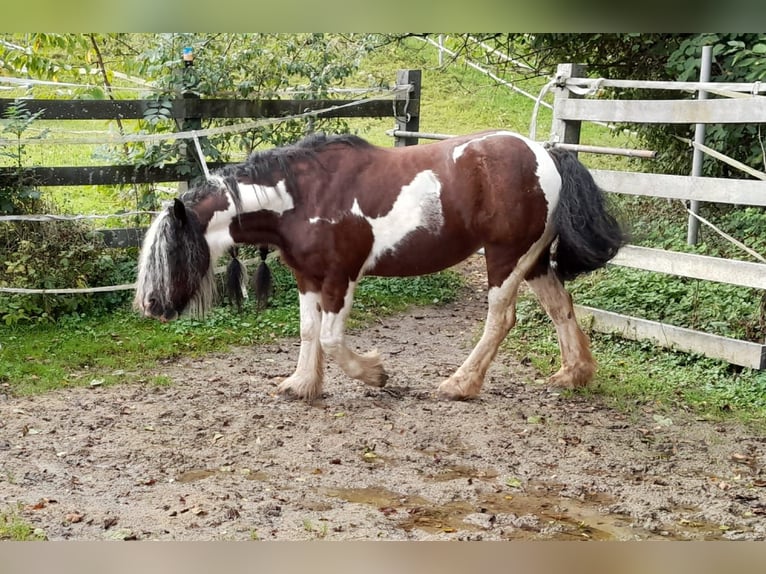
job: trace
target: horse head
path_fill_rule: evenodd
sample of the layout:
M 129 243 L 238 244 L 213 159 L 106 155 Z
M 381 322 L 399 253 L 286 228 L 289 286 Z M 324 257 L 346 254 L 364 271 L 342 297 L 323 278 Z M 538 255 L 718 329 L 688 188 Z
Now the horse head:
M 164 322 L 175 319 L 180 313 L 187 311 L 194 315 L 204 313 L 210 306 L 214 297 L 215 287 L 211 254 L 202 226 L 196 213 L 176 198 L 173 204 L 159 214 L 148 230 L 140 254 L 134 307 L 146 316 L 156 318 Z

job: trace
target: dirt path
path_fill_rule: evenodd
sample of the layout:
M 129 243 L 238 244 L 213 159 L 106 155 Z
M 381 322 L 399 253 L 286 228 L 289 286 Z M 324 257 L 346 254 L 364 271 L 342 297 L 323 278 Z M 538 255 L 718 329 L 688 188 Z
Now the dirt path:
M 622 539 L 766 539 L 766 439 L 736 425 L 699 421 L 684 411 L 661 417 L 648 408 L 629 417 L 583 397 L 563 398 L 537 382 L 538 375 L 512 357 L 498 357 L 478 400 L 454 403 L 436 400 L 435 388 L 463 359 L 485 313 L 484 290 L 476 286 L 471 297 L 443 307 L 416 309 L 349 336 L 361 350 L 375 345 L 384 355 L 391 378 L 385 390 L 370 389 L 343 376 L 334 366 L 328 367 L 324 396 L 312 405 L 279 398 L 275 386 L 293 370 L 298 348 L 295 341 L 168 364 L 157 370 L 174 381 L 165 386 L 135 384 L 67 390 L 29 398 L 0 398 L 0 512 L 21 507 L 20 514 L 52 540 L 135 539 L 187 540 L 252 539 Z

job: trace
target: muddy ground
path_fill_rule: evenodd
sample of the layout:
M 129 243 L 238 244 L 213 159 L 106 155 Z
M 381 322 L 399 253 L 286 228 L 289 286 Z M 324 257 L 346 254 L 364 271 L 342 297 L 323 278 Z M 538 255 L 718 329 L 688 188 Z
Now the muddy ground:
M 172 385 L 134 384 L 83 387 L 26 398 L 0 397 L 0 512 L 15 512 L 50 539 L 229 540 L 267 539 L 564 540 L 726 539 L 763 540 L 766 536 L 766 438 L 736 424 L 704 421 L 685 411 L 660 414 L 647 405 L 628 415 L 583 396 L 566 397 L 547 390 L 539 374 L 524 364 L 523 357 L 499 356 L 479 397 L 466 403 L 437 400 L 436 387 L 465 358 L 485 313 L 485 294 L 472 263 L 462 269 L 473 280 L 469 295 L 447 306 L 414 309 L 349 335 L 351 344 L 363 351 L 374 345 L 383 353 L 391 377 L 385 389 L 373 389 L 346 378 L 333 364 L 328 367 L 324 395 L 311 405 L 277 396 L 276 385 L 293 370 L 299 349 L 295 341 L 168 363 L 151 372 L 168 376 Z

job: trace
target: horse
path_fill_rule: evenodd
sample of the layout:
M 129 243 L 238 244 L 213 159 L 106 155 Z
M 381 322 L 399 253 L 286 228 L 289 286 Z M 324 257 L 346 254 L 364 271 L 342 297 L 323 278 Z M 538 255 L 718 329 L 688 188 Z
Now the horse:
M 438 396 L 454 400 L 473 398 L 480 392 L 487 371 L 501 343 L 516 322 L 516 300 L 520 285 L 526 281 L 555 326 L 561 354 L 561 368 L 548 381 L 554 387 L 573 389 L 587 385 L 596 371 L 589 340 L 576 321 L 571 297 L 563 282 L 605 266 L 626 241 L 626 234 L 588 170 L 572 152 L 540 144 L 511 131 L 496 130 L 455 137 L 421 146 L 378 147 L 355 135 L 315 134 L 289 145 L 252 153 L 244 162 L 219 169 L 166 207 L 149 226 L 140 253 L 134 307 L 146 316 L 169 322 L 183 312 L 204 313 L 215 301 L 214 263 L 230 248 L 243 244 L 274 247 L 294 274 L 299 291 L 300 345 L 295 371 L 278 385 L 279 394 L 311 401 L 322 393 L 325 355 L 335 361 L 346 375 L 374 387 L 382 387 L 388 378 L 379 352 L 358 353 L 347 346 L 344 332 L 357 284 L 364 275 L 409 276 L 428 274 L 452 267 L 483 248 L 488 282 L 488 310 L 481 338 L 459 368 L 438 386 Z

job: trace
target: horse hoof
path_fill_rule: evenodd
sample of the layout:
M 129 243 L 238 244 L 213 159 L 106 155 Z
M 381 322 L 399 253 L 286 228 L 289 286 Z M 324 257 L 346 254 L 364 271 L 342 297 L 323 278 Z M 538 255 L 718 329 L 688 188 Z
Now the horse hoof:
M 442 400 L 459 401 L 467 400 L 472 398 L 476 395 L 474 394 L 467 393 L 460 388 L 460 386 L 448 380 L 441 383 L 437 391 L 437 397 Z
M 308 382 L 290 377 L 281 382 L 277 390 L 284 399 L 304 400 L 308 402 L 312 401 L 318 396 L 321 391 L 321 387 L 312 382 Z
M 390 376 L 381 367 L 380 372 L 374 377 L 369 380 L 363 381 L 368 385 L 374 387 L 381 388 L 385 386 Z
M 573 390 L 579 388 L 583 388 L 587 386 L 593 375 L 594 369 L 583 367 L 581 368 L 570 368 L 568 369 L 562 368 L 548 379 L 548 386 L 553 388 Z

